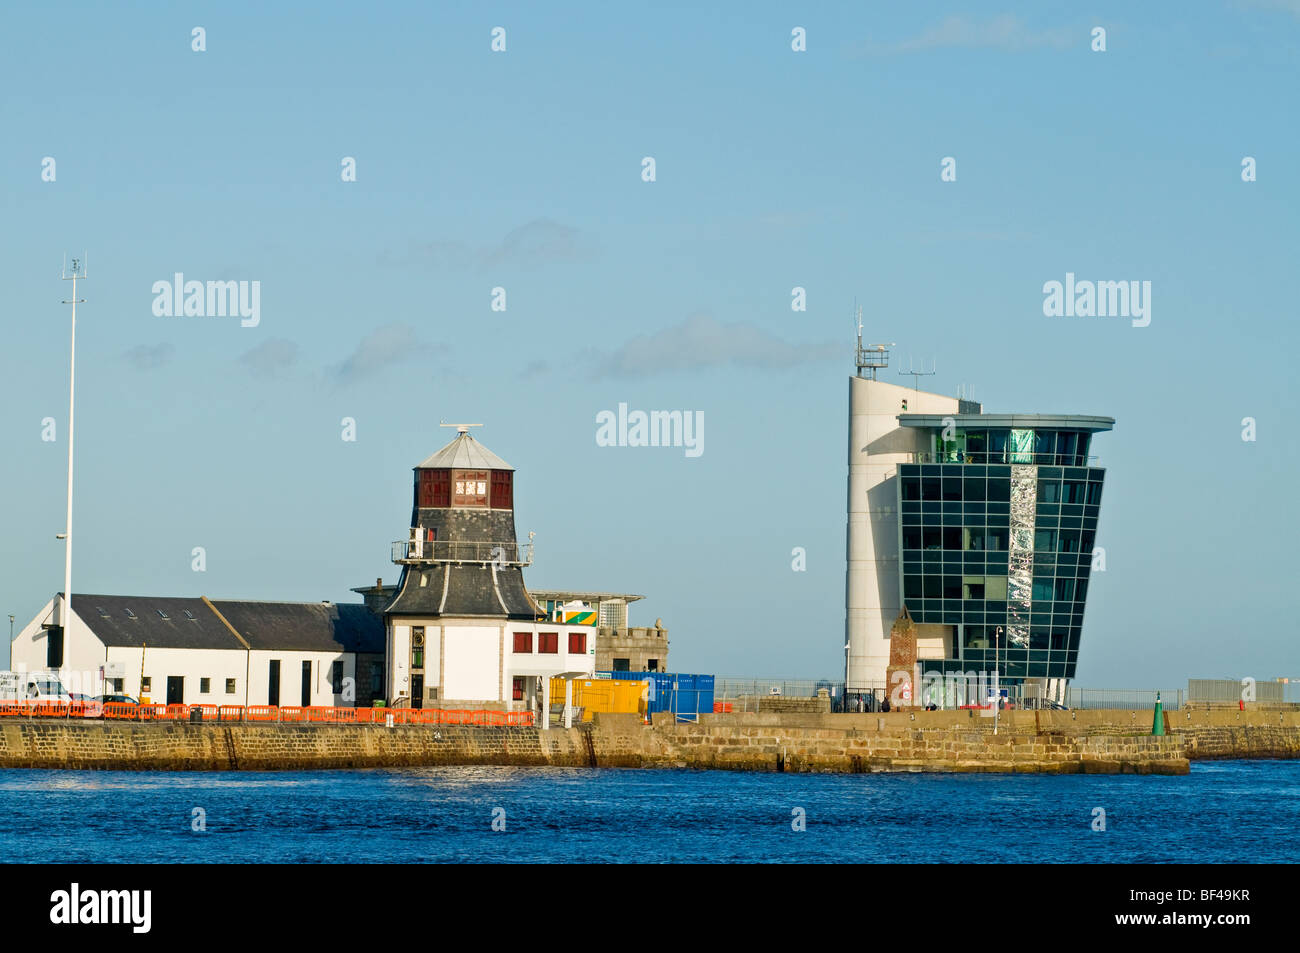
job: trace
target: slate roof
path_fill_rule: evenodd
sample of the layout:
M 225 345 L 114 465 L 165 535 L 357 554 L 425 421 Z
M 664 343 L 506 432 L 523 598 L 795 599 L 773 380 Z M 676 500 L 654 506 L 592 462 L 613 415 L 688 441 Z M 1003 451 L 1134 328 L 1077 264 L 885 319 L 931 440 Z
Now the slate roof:
M 524 587 L 522 568 L 506 567 L 495 571 L 490 564 L 458 564 L 442 563 L 424 567 L 406 566 L 396 595 L 385 611 L 391 614 L 428 616 L 508 618 L 518 620 L 534 620 L 541 612 Z M 420 586 L 421 575 L 426 575 L 426 585 Z
M 271 649 L 382 654 L 385 649 L 385 632 L 382 620 L 362 604 L 294 603 L 213 600 L 214 605 L 255 651 Z
M 106 646 L 138 648 L 145 644 L 152 648 L 211 649 L 244 650 L 244 646 L 199 598 L 102 595 L 73 593 L 72 610 Z
M 244 645 L 201 598 L 72 594 L 72 610 L 106 646 L 163 648 L 244 650 Z M 383 620 L 361 604 L 291 603 L 213 600 L 213 604 L 254 650 L 289 650 L 347 652 L 383 654 L 385 645 Z
M 417 466 L 421 469 L 436 469 L 445 468 L 515 470 L 511 465 L 476 441 L 467 431 L 459 434 L 455 439 Z

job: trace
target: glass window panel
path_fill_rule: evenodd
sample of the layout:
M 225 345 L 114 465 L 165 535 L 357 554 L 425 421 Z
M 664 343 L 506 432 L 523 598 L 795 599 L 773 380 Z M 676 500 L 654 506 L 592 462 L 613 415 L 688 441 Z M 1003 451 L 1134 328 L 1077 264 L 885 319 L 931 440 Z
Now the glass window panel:
M 1005 602 L 1007 595 L 1007 576 L 985 576 L 985 596 L 986 600 L 995 600 L 1001 602 Z
M 987 489 L 987 499 L 990 501 L 1001 502 L 1009 502 L 1010 498 L 1010 479 L 989 479 Z

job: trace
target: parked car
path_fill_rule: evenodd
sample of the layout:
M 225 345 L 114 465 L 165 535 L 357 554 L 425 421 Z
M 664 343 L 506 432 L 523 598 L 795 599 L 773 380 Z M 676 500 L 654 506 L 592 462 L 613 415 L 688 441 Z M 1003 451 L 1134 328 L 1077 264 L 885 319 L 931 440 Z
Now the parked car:
M 107 694 L 99 696 L 99 701 L 103 703 L 108 703 L 112 702 L 116 703 L 139 704 L 138 700 L 126 694 L 116 693 L 118 694 Z

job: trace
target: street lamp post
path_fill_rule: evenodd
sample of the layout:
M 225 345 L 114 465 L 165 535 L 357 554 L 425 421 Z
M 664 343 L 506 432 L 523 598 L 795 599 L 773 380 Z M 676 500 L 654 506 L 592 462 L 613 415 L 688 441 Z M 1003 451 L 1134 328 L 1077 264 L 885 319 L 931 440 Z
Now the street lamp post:
M 998 734 L 1000 705 L 1000 635 L 1004 631 L 1002 625 L 995 627 L 995 672 L 994 685 L 995 689 L 994 700 L 995 721 L 994 734 Z

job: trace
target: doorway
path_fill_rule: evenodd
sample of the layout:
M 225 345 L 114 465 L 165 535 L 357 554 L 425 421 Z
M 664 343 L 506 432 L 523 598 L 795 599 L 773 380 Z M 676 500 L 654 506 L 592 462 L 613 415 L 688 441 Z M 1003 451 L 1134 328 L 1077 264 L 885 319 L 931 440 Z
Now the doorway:
M 280 660 L 276 659 L 269 662 L 268 686 L 268 705 L 273 706 L 279 706 L 280 702 Z
M 306 707 L 311 706 L 311 677 L 312 665 L 311 661 L 303 661 L 301 665 L 301 706 Z
M 167 676 L 166 701 L 167 705 L 178 704 L 184 704 L 183 677 L 173 676 Z

